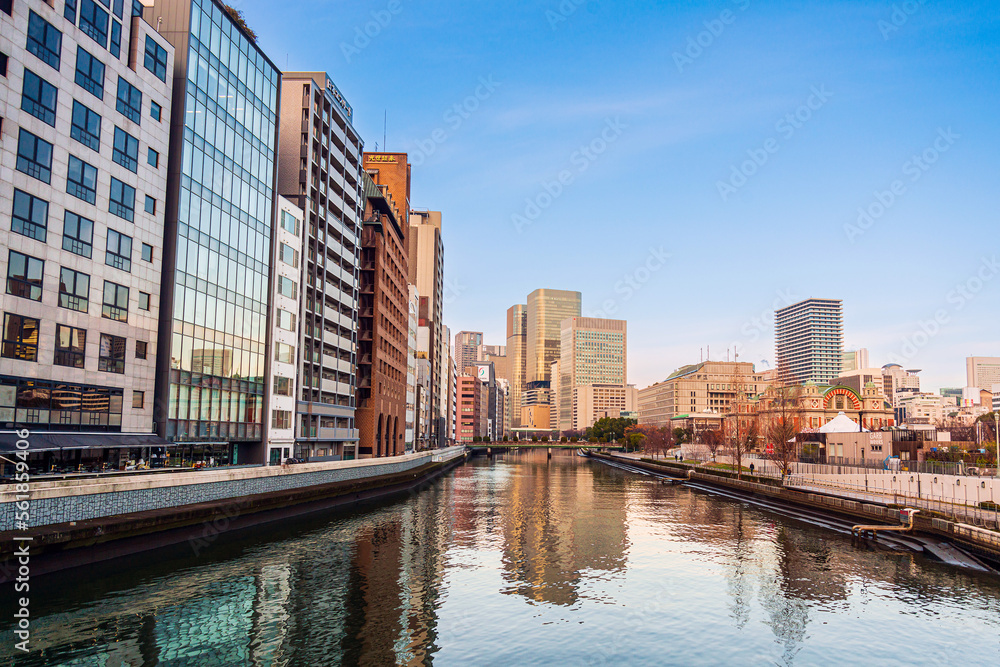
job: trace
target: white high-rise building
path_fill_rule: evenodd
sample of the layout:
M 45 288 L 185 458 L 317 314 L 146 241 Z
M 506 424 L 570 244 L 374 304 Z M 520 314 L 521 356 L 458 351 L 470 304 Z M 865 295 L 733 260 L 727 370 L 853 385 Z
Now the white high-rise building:
M 19 428 L 50 432 L 45 441 L 60 455 L 38 453 L 52 465 L 79 467 L 119 466 L 126 459 L 163 461 L 165 441 L 155 436 L 154 392 L 157 352 L 174 51 L 170 43 L 140 17 L 141 3 L 94 4 L 85 12 L 80 3 L 19 0 L 0 4 L 0 70 L 3 77 L 0 200 L 0 269 L 7 275 L 2 296 L 2 344 L 0 348 L 0 430 Z
M 843 316 L 841 300 L 810 298 L 778 310 L 775 317 L 776 363 L 777 372 L 786 374 L 788 380 L 803 383 L 809 381 L 825 384 L 840 374 L 843 354 Z
M 974 387 L 984 390 L 991 390 L 993 385 L 1000 383 L 1000 357 L 967 357 L 966 361 L 967 369 L 967 387 Z

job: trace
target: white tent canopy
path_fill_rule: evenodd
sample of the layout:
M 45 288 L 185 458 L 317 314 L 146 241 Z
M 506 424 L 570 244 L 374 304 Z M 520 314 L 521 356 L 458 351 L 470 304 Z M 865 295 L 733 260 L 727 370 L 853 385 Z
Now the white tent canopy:
M 839 412 L 837 416 L 829 422 L 819 428 L 817 432 L 824 433 L 846 433 L 863 431 L 868 433 L 869 429 L 860 429 L 858 423 L 852 420 L 843 412 Z

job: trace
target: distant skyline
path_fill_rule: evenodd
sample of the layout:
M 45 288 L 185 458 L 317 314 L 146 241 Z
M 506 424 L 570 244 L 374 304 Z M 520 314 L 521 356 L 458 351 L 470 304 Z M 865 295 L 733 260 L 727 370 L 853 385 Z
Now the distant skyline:
M 505 310 L 539 287 L 582 291 L 584 314 L 627 319 L 630 333 L 630 380 L 642 387 L 666 377 L 709 345 L 716 360 L 737 344 L 742 360 L 773 363 L 773 309 L 811 296 L 844 300 L 845 349 L 869 347 L 873 366 L 895 361 L 921 370 L 922 387 L 964 386 L 966 356 L 1000 356 L 1000 240 L 997 235 L 1000 130 L 997 126 L 1000 21 L 994 2 L 969 2 L 899 3 L 802 2 L 775 6 L 749 0 L 636 4 L 623 2 L 512 2 L 499 5 L 411 4 L 405 0 L 246 2 L 239 3 L 262 48 L 285 70 L 327 70 L 350 103 L 367 150 L 383 149 L 408 152 L 413 163 L 412 205 L 442 211 L 446 264 L 445 322 L 454 330 L 482 330 L 489 344 L 504 344 Z

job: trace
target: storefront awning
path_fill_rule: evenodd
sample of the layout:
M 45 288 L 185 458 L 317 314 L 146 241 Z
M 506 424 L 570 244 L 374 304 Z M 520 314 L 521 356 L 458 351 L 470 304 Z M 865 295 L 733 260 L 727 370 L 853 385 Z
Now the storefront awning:
M 50 432 L 31 432 L 26 439 L 29 444 L 28 450 L 33 452 L 84 449 L 162 447 L 173 446 L 173 444 L 154 434 L 142 433 L 73 433 Z M 0 431 L 0 452 L 10 452 L 18 449 L 16 444 L 20 439 L 15 431 Z

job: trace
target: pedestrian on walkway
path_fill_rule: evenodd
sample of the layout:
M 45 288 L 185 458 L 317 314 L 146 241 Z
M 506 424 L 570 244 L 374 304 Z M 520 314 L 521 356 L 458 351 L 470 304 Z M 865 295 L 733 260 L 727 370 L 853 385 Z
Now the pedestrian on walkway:
M 754 472 L 754 464 L 751 462 L 749 466 L 750 474 L 752 475 Z

